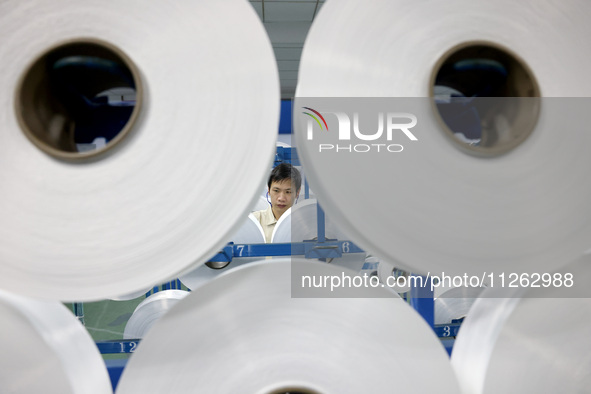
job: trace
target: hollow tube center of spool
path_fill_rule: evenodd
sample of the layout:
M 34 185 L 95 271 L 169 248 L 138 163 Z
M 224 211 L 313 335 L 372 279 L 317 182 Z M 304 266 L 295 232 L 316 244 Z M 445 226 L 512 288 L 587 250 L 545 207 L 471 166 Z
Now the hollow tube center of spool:
M 288 387 L 286 388 L 282 388 L 271 391 L 269 394 L 322 394 L 314 390 L 304 388 Z
M 497 44 L 486 42 L 468 42 L 453 47 L 442 56 L 434 67 L 429 87 L 435 115 L 443 131 L 455 145 L 463 151 L 477 156 L 486 157 L 499 156 L 509 152 L 523 142 L 533 131 L 538 121 L 540 109 L 540 90 L 533 72 L 518 55 Z
M 210 262 L 212 261 L 204 263 L 206 266 L 212 269 L 222 269 L 229 265 L 231 263 L 227 262 Z
M 110 149 L 122 141 L 132 129 L 138 117 L 141 108 L 143 91 L 139 71 L 129 57 L 118 48 L 111 44 L 97 39 L 80 39 L 62 43 L 51 48 L 35 59 L 23 73 L 17 86 L 15 101 L 16 116 L 22 131 L 39 149 L 56 158 L 70 160 L 76 160 L 96 156 Z

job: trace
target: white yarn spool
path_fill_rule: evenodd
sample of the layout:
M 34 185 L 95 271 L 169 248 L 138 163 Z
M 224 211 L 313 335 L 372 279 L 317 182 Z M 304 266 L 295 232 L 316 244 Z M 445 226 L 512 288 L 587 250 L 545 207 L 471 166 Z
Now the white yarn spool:
M 17 394 L 36 393 L 61 394 L 111 394 L 112 390 L 106 367 L 96 345 L 84 327 L 64 305 L 55 301 L 43 301 L 16 295 L 0 290 L 0 314 L 2 318 L 0 326 L 0 347 L 2 354 L 0 361 L 0 392 Z
M 586 132 L 591 90 L 591 42 L 583 38 L 591 36 L 591 2 L 579 0 L 565 2 L 460 0 L 442 2 L 403 0 L 345 0 L 326 3 L 312 25 L 302 54 L 294 113 L 295 143 L 308 178 L 327 214 L 363 248 L 400 264 L 410 272 L 458 274 L 492 272 L 551 272 L 588 249 L 591 236 L 591 182 L 587 173 L 591 160 L 586 148 L 591 142 L 591 134 Z M 439 65 L 450 57 L 479 48 L 513 59 L 506 64 L 519 70 L 511 81 L 515 96 L 542 96 L 541 101 L 522 99 L 530 110 L 504 108 L 517 114 L 500 113 L 487 120 L 500 127 L 511 114 L 532 134 L 518 136 L 510 147 L 487 152 L 459 144 L 443 125 L 430 97 Z M 411 130 L 418 140 L 412 141 L 397 128 L 388 141 L 385 130 L 379 140 L 364 141 L 354 135 L 354 113 L 364 114 L 362 108 L 376 110 L 370 128 L 361 131 L 375 133 L 378 113 L 414 113 L 417 121 Z M 321 151 L 319 144 L 402 144 L 404 150 L 398 153 L 380 152 Z M 339 134 L 345 123 L 333 115 L 341 110 L 350 120 L 350 140 Z M 327 124 L 313 122 L 304 106 L 323 114 Z M 370 191 L 375 198 L 373 204 L 365 204 Z
M 457 394 L 459 390 L 446 353 L 432 331 L 408 304 L 384 288 L 361 288 L 360 298 L 291 298 L 292 267 L 322 275 L 340 274 L 340 270 L 327 264 L 320 264 L 298 259 L 285 259 L 280 261 L 253 263 L 228 272 L 194 291 L 152 327 L 129 362 L 119 383 L 118 394 L 197 391 L 209 393 L 282 393 L 291 392 L 333 394 L 340 393 L 375 393 L 390 392 L 394 389 L 407 393 L 441 392 Z M 163 353 L 176 355 L 165 363 L 158 362 Z
M 435 324 L 447 324 L 452 322 L 452 320 L 458 320 L 466 317 L 477 298 L 485 288 L 481 287 L 457 287 L 446 291 L 434 300 L 434 310 L 435 314 L 434 319 Z
M 148 297 L 137 306 L 125 327 L 123 339 L 138 339 L 143 338 L 155 322 L 161 318 L 180 300 L 190 293 L 182 290 L 165 290 L 156 293 Z
M 546 280 L 522 276 L 516 283 L 520 283 L 519 287 L 509 287 L 507 281 L 504 288 L 497 280 L 496 287 L 485 290 L 474 304 L 462 325 L 455 342 L 451 360 L 464 393 L 490 393 L 525 394 L 547 392 L 584 393 L 591 387 L 591 339 L 588 334 L 591 323 L 591 256 L 586 255 L 558 272 L 550 274 L 550 287 Z M 521 286 L 526 283 L 539 287 Z
M 6 59 L 0 79 L 0 127 L 3 131 L 0 144 L 2 191 L 0 199 L 0 286 L 11 291 L 67 301 L 86 301 L 111 298 L 155 285 L 214 255 L 239 226 L 239 220 L 252 207 L 261 190 L 274 153 L 280 104 L 277 68 L 270 42 L 256 13 L 246 0 L 230 0 L 217 2 L 156 0 L 146 4 L 126 0 L 114 1 L 35 0 L 26 4 L 10 1 L 0 4 L 0 58 Z M 52 107 L 58 102 L 50 97 L 39 105 L 32 91 L 45 87 L 42 63 L 61 50 L 74 57 L 78 55 L 72 43 L 84 48 L 118 54 L 132 70 L 137 84 L 136 113 L 128 125 L 129 133 L 107 151 L 96 155 L 62 152 L 47 145 L 44 152 L 29 140 L 46 138 L 45 131 L 61 127 L 67 120 Z M 41 67 L 27 72 L 27 67 L 53 47 L 58 49 L 40 60 Z M 28 136 L 21 129 L 28 120 L 31 124 Z

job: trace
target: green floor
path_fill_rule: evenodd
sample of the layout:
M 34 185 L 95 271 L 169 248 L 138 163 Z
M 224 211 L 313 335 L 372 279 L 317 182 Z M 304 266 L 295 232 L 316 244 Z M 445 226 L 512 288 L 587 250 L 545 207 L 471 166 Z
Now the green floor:
M 104 341 L 113 341 L 122 340 L 126 324 L 136 308 L 147 297 L 143 295 L 132 300 L 124 301 L 118 301 L 108 300 L 78 304 L 78 307 L 82 307 L 84 324 L 87 330 L 95 342 Z M 128 358 L 130 353 L 117 353 L 115 354 L 103 354 L 103 359 L 111 359 Z M 74 304 L 70 303 L 65 305 L 74 313 L 75 309 Z M 183 285 L 182 290 L 188 290 Z
M 95 342 L 103 341 L 118 340 L 123 339 L 123 333 L 127 322 L 138 304 L 147 297 L 143 296 L 129 301 L 115 301 L 109 300 L 77 304 L 82 306 L 84 325 Z M 128 358 L 130 354 L 103 354 L 103 359 L 109 359 Z M 74 304 L 66 304 L 74 314 Z

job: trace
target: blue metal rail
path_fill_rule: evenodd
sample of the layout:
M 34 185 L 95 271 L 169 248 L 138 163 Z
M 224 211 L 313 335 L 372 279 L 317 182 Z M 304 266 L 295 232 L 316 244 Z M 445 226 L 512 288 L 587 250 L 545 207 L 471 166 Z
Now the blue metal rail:
M 138 338 L 133 340 L 121 340 L 107 341 L 103 341 L 95 342 L 101 354 L 121 354 L 134 353 L 140 341 Z
M 314 240 L 292 243 L 258 244 L 238 244 L 230 243 L 208 261 L 215 262 L 231 262 L 232 258 L 243 257 L 289 256 L 294 255 L 303 255 L 307 258 L 335 258 L 342 257 L 343 253 L 361 253 L 365 252 L 351 241 L 340 241 L 331 239 L 327 239 L 323 242 Z

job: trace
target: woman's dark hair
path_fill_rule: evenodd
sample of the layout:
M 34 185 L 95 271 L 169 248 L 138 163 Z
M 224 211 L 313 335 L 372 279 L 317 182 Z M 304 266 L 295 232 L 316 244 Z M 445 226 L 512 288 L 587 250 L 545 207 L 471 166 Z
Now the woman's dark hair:
M 290 164 L 286 163 L 281 163 L 274 168 L 271 173 L 269 177 L 268 184 L 270 190 L 272 182 L 281 182 L 286 179 L 290 179 L 292 183 L 295 187 L 295 193 L 299 192 L 301 185 L 301 176 L 298 170 Z

